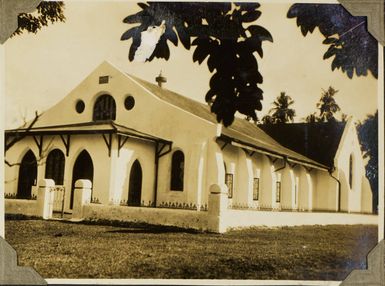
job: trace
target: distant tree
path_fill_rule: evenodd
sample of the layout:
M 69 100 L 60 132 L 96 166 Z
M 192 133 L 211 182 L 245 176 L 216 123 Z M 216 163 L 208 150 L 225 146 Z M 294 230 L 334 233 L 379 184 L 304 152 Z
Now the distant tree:
M 293 121 L 295 114 L 295 110 L 290 107 L 294 104 L 294 100 L 288 95 L 284 92 L 281 92 L 280 94 L 273 103 L 273 107 L 269 110 L 269 115 L 270 113 L 274 123 L 284 123 L 293 122 Z
M 373 206 L 375 211 L 378 204 L 378 111 L 376 111 L 374 115 L 370 115 L 362 122 L 358 124 L 357 129 L 361 147 L 364 152 L 364 158 L 369 158 L 368 162 L 366 166 L 366 175 L 370 183 L 373 194 Z
M 264 80 L 258 69 L 258 64 L 255 55 L 263 56 L 262 41 L 273 41 L 271 34 L 264 27 L 253 24 L 261 15 L 259 3 L 171 2 L 148 2 L 148 4 L 141 3 L 137 4 L 142 10 L 125 18 L 123 22 L 129 24 L 139 24 L 128 30 L 121 36 L 121 40 L 132 39 L 129 54 L 129 60 L 133 61 L 137 50 L 144 43 L 141 43 L 142 32 L 149 32 L 156 26 L 165 25 L 164 32 L 157 43 L 152 55 L 147 60 L 151 61 L 155 58 L 162 58 L 166 60 L 170 59 L 170 51 L 168 45 L 168 41 L 177 46 L 179 40 L 188 51 L 194 45 L 193 61 L 201 64 L 207 59 L 208 70 L 213 74 L 210 81 L 210 88 L 205 97 L 216 117 L 218 122 L 222 122 L 226 127 L 233 122 L 235 111 L 257 120 L 256 110 L 262 110 L 261 100 L 263 91 L 257 86 Z
M 305 118 L 305 122 L 310 123 L 314 123 L 320 121 L 320 118 L 317 116 L 316 112 L 314 112 L 312 113 Z
M 335 116 L 336 112 L 340 111 L 340 108 L 336 102 L 335 98 L 334 97 L 338 90 L 336 90 L 332 87 L 330 86 L 327 91 L 323 90 L 322 96 L 317 104 L 317 108 L 318 108 L 320 113 L 319 116 L 321 122 L 325 122 L 336 121 L 336 120 Z
M 63 2 L 60 1 L 56 2 L 47 1 L 43 1 L 37 6 L 37 10 L 33 13 L 22 13 L 18 15 L 18 29 L 14 32 L 12 36 L 21 34 L 25 31 L 32 33 L 36 33 L 44 26 L 48 26 L 49 23 L 60 22 L 65 22 L 64 10 L 65 6 Z
M 369 70 L 376 79 L 378 75 L 378 44 L 375 38 L 369 34 L 366 27 L 367 22 L 366 17 L 353 17 L 343 6 L 336 4 L 294 4 L 288 9 L 287 18 L 296 18 L 297 26 L 299 26 L 304 37 L 313 32 L 317 26 L 325 38 L 323 44 L 330 46 L 323 56 L 324 59 L 334 58 L 331 65 L 332 70 L 341 69 L 349 78 L 353 78 L 354 72 L 358 76 L 366 76 Z
M 275 122 L 272 116 L 271 116 L 267 114 L 268 115 L 263 116 L 261 122 L 262 120 L 262 124 L 274 124 Z
M 349 116 L 345 113 L 341 113 L 341 122 L 347 122 Z

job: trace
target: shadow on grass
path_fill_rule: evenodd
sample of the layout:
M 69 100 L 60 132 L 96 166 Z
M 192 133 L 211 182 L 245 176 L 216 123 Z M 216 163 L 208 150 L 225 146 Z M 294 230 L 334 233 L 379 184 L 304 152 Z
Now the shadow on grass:
M 94 220 L 72 221 L 65 219 L 55 219 L 47 221 L 54 221 L 58 223 L 67 224 L 73 224 L 102 226 L 119 227 L 120 229 L 106 231 L 106 233 L 147 233 L 151 234 L 172 233 L 178 233 L 199 234 L 203 233 L 202 231 L 172 226 L 154 225 L 141 222 L 129 222 L 114 220 L 106 220 L 100 219 Z M 33 216 L 29 216 L 18 214 L 6 214 L 5 217 L 6 220 L 43 220 L 42 218 Z
M 98 225 L 124 228 L 126 229 L 112 230 L 106 232 L 117 233 L 186 233 L 193 234 L 203 233 L 194 229 L 190 229 L 173 226 L 155 225 L 142 222 L 129 222 L 114 220 L 106 220 L 99 219 L 95 220 L 85 220 L 78 223 L 89 225 Z
M 193 234 L 191 233 L 196 233 L 198 232 L 190 231 L 175 229 L 166 229 L 162 227 L 147 227 L 145 228 L 134 228 L 122 229 L 106 231 L 106 233 L 119 233 L 123 234 L 126 233 L 133 233 L 144 234 L 142 233 L 151 234 L 155 234 L 174 233 L 186 233 Z

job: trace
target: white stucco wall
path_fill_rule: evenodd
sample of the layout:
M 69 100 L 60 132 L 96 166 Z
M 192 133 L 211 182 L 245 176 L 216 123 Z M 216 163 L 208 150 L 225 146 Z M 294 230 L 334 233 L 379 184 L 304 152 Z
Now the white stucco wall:
M 39 153 L 38 148 L 35 143 L 33 139 L 29 137 L 30 138 L 25 138 L 21 141 L 17 142 L 14 146 L 7 151 L 5 155 L 5 159 L 14 166 L 11 167 L 5 164 L 5 177 L 4 190 L 5 194 L 16 194 L 18 185 L 18 178 L 20 166 L 18 165 L 21 161 L 26 153 L 30 150 L 32 151 L 37 159 L 39 159 Z M 36 182 L 37 184 L 38 180 L 37 178 Z
M 297 166 L 299 175 L 299 179 L 298 200 L 298 209 L 301 211 L 311 211 L 313 208 L 313 181 L 311 173 L 308 172 L 304 167 L 298 166 Z
M 108 206 L 102 205 L 90 204 L 83 207 L 84 219 L 95 220 L 99 219 L 132 222 L 145 223 L 157 225 L 162 225 L 173 226 L 203 230 L 207 230 L 207 212 L 203 212 L 188 210 L 167 209 L 161 208 L 147 208 L 139 207 L 117 206 Z
M 313 191 L 313 210 L 322 211 L 337 211 L 338 207 L 338 185 L 337 181 L 333 179 L 327 171 L 318 170 L 314 168 L 310 173 L 313 179 L 314 190 Z M 336 172 L 334 172 L 333 175 L 336 176 Z
M 347 123 L 341 139 L 340 144 L 337 150 L 334 163 L 339 173 L 339 178 L 341 182 L 341 191 L 342 195 L 341 204 L 341 210 L 351 212 L 360 212 L 363 204 L 370 204 L 367 202 L 362 202 L 362 199 L 372 199 L 368 196 L 362 196 L 362 188 L 365 171 L 365 164 L 361 150 L 355 125 L 353 120 L 351 117 Z M 353 160 L 352 177 L 352 187 L 349 183 L 349 168 L 350 157 L 351 155 Z
M 372 192 L 370 184 L 368 179 L 364 176 L 362 179 L 361 196 L 361 212 L 364 213 L 373 213 L 372 194 Z
M 113 148 L 111 155 L 111 169 L 108 175 L 112 178 L 110 182 L 110 188 L 109 186 L 110 193 L 109 195 L 111 203 L 117 205 L 122 201 L 127 201 L 129 189 L 129 181 L 132 165 L 137 159 L 142 169 L 142 184 L 141 201 L 144 205 L 148 205 L 154 202 L 154 179 L 155 175 L 154 158 L 154 143 L 131 138 L 129 138 L 119 152 L 118 151 L 117 140 L 114 141 Z
M 27 200 L 9 199 L 5 199 L 5 213 L 8 214 L 20 214 L 28 216 L 36 216 L 38 215 L 37 202 L 36 200 Z
M 259 226 L 275 227 L 284 226 L 318 225 L 344 225 L 365 224 L 378 225 L 378 217 L 374 215 L 353 214 L 341 213 L 303 212 L 278 212 L 264 211 L 242 210 L 229 210 L 224 213 L 223 222 L 225 222 L 225 228 L 235 228 Z
M 276 206 L 275 199 L 276 178 L 276 174 L 274 172 L 274 165 L 266 155 L 261 155 L 261 169 L 260 188 L 261 186 L 260 193 L 260 199 L 259 204 L 261 208 L 272 208 Z
M 294 201 L 295 179 L 294 172 L 292 168 L 286 164 L 285 168 L 279 171 L 281 175 L 281 201 L 280 205 L 282 209 L 293 209 L 294 207 Z
M 224 161 L 225 163 L 224 155 L 219 144 L 216 143 L 213 137 L 209 137 L 206 142 L 207 146 L 206 151 L 206 161 L 203 165 L 206 171 L 205 174 L 204 187 L 202 191 L 202 203 L 208 203 L 209 189 L 212 184 L 223 185 L 225 184 L 225 172 Z

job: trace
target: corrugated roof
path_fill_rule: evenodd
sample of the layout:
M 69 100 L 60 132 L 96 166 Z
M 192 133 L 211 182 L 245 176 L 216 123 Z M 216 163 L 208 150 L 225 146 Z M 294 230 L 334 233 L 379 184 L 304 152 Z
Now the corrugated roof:
M 305 156 L 329 167 L 334 167 L 334 160 L 346 123 L 344 122 L 334 122 L 322 123 L 318 122 L 316 123 L 301 123 L 279 124 L 269 124 L 260 126 L 263 130 L 284 146 L 293 150 Z

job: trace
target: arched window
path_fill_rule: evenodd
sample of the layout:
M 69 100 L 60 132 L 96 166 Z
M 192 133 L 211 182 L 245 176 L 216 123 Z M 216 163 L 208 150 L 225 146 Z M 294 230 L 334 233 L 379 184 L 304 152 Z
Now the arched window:
M 353 158 L 352 153 L 349 158 L 349 184 L 351 190 L 353 186 Z
M 36 158 L 33 152 L 30 149 L 24 156 L 21 162 L 19 170 L 18 184 L 17 197 L 19 199 L 30 199 L 32 195 L 32 186 L 36 186 L 37 174 L 37 163 Z
M 172 156 L 171 177 L 171 190 L 176 191 L 183 191 L 184 167 L 184 156 L 183 152 L 178 150 L 174 152 Z
M 93 113 L 93 120 L 96 121 L 111 120 L 115 120 L 116 118 L 116 105 L 115 101 L 111 95 L 105 94 L 98 97 L 95 103 Z
M 53 179 L 56 185 L 63 185 L 64 177 L 65 158 L 63 153 L 62 151 L 58 149 L 54 149 L 48 154 L 46 162 L 45 178 L 49 179 Z

